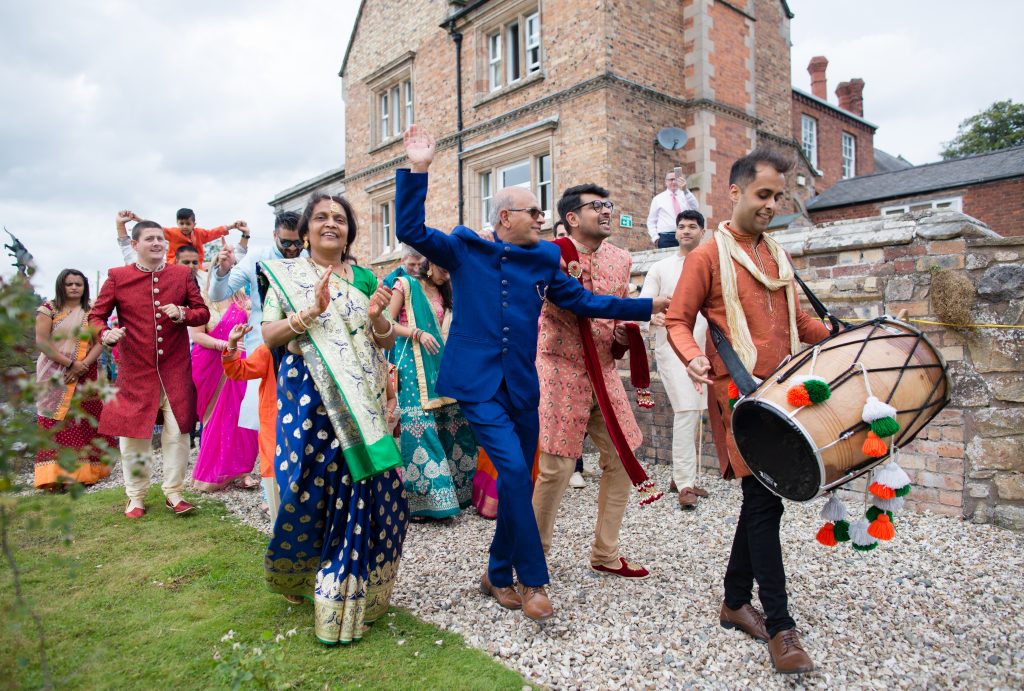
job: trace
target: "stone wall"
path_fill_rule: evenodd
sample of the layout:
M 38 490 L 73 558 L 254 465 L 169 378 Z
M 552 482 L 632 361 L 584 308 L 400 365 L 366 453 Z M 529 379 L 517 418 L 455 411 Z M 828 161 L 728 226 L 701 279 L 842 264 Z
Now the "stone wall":
M 952 384 L 952 402 L 901 452 L 900 461 L 915 485 L 907 500 L 909 507 L 1024 531 L 1024 331 L 1019 328 L 953 327 L 933 322 L 1019 326 L 1024 308 L 1024 243 L 1017 237 L 1001 238 L 978 220 L 959 213 L 945 211 L 846 221 L 783 231 L 775 235 L 793 257 L 798 272 L 838 316 L 853 320 L 906 311 L 906 318 L 926 334 L 948 363 Z M 655 371 L 651 384 L 657 407 L 651 411 L 635 409 L 645 438 L 641 459 L 647 463 L 671 463 L 671 408 Z M 651 263 L 672 250 L 634 253 L 634 281 L 639 284 Z M 705 424 L 703 458 L 705 468 L 717 468 L 717 459 Z M 862 480 L 846 486 L 854 494 L 864 489 Z M 622 372 L 628 387 L 628 369 Z M 651 369 L 657 369 L 651 352 Z

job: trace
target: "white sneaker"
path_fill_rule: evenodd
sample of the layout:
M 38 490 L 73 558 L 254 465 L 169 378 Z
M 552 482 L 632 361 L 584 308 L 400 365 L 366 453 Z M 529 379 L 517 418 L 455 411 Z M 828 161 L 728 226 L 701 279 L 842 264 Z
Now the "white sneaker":
M 586 483 L 581 473 L 579 472 L 574 472 L 571 477 L 569 482 L 569 486 L 575 489 L 580 489 L 585 487 Z

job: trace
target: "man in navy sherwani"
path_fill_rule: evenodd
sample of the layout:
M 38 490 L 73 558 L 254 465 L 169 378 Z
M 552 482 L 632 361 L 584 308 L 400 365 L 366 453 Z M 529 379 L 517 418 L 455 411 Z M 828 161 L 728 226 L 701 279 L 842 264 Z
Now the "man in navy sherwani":
M 486 450 L 498 472 L 498 512 L 487 570 L 481 578 L 481 590 L 509 609 L 522 608 L 526 617 L 543 622 L 554 613 L 544 588 L 550 580 L 532 506 L 531 467 L 539 439 L 539 387 L 535 363 L 540 309 L 545 299 L 582 316 L 641 321 L 667 309 L 669 298 L 625 299 L 593 295 L 560 269 L 560 250 L 552 243 L 539 241 L 543 214 L 535 195 L 525 188 L 506 188 L 493 195 L 490 222 L 495 230 L 482 234 L 460 225 L 449 234 L 425 226 L 424 204 L 428 185 L 427 173 L 435 152 L 434 139 L 424 129 L 412 124 L 405 134 L 405 150 L 412 170 L 398 169 L 396 179 L 396 237 L 451 273 L 454 300 L 453 318 L 435 388 L 438 394 L 457 399 L 481 446 Z M 518 576 L 519 588 L 514 588 L 514 575 Z

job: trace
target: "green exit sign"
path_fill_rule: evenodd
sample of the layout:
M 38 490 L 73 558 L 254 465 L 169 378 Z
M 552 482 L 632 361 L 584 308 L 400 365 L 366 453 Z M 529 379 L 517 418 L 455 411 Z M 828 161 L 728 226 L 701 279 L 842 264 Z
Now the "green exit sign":
M 621 214 L 619 224 L 620 222 L 620 227 L 627 228 L 633 228 L 634 226 L 633 219 L 631 215 Z

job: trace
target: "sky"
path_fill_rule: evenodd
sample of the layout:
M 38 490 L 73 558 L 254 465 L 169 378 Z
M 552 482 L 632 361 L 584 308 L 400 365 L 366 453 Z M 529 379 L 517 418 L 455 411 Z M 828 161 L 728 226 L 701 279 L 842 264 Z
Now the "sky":
M 18 236 L 34 255 L 39 269 L 34 282 L 39 293 L 50 296 L 57 273 L 69 265 L 84 271 L 92 280 L 119 262 L 113 218 L 122 207 L 170 226 L 180 206 L 192 207 L 202 228 L 247 220 L 256 245 L 269 241 L 273 218 L 267 202 L 285 188 L 344 164 L 344 106 L 338 72 L 358 8 L 357 0 L 306 0 L 300 4 L 254 0 L 234 5 L 184 0 L 173 3 L 117 0 L 44 0 L 0 3 L 0 41 L 5 50 L 0 73 L 0 224 Z M 1017 33 L 1024 22 L 1024 2 L 984 0 L 973 4 L 943 0 L 866 0 L 856 3 L 827 0 L 791 0 L 793 86 L 810 91 L 807 63 L 812 55 L 827 55 L 830 101 L 840 80 L 863 78 L 865 118 L 879 126 L 875 146 L 919 164 L 937 159 L 941 144 L 954 136 L 959 122 L 1002 98 L 1024 101 L 1024 49 Z M 12 274 L 5 251 L 0 275 Z

